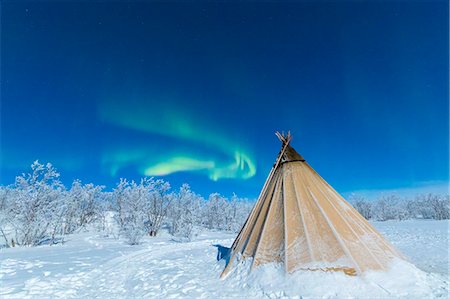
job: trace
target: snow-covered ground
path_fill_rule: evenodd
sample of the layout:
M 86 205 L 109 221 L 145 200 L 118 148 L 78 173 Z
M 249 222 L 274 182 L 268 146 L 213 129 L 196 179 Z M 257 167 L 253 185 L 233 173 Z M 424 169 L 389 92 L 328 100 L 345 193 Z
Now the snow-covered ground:
M 372 222 L 375 228 L 384 234 L 388 239 L 394 245 L 415 265 L 426 272 L 438 273 L 448 277 L 449 271 L 449 265 L 450 231 L 449 229 L 450 221 L 416 220 L 409 220 L 407 221 L 398 221 Z
M 394 297 L 413 298 L 447 298 L 449 290 L 449 265 L 448 261 L 449 235 L 449 221 L 424 221 L 413 220 L 401 222 L 377 222 L 373 223 L 416 267 L 404 262 L 396 262 L 389 273 L 368 273 L 361 277 L 352 277 L 339 273 L 312 272 L 302 271 L 287 276 L 277 265 L 260 266 L 248 276 L 246 264 L 241 265 L 226 280 L 220 280 L 219 275 L 224 266 L 224 260 L 217 261 L 218 248 L 214 245 L 230 246 L 235 236 L 229 233 L 209 231 L 201 233 L 190 243 L 179 243 L 163 232 L 160 237 L 146 237 L 141 245 L 133 246 L 126 245 L 123 240 L 103 237 L 93 232 L 81 233 L 67 237 L 67 242 L 63 245 L 2 249 L 0 253 L 1 264 L 0 273 L 0 298 L 7 298 L 349 298 L 390 298 Z

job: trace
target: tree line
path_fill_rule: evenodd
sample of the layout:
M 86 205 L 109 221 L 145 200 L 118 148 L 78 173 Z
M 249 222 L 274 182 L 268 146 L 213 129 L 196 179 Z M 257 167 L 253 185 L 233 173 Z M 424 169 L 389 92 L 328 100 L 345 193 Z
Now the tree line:
M 166 180 L 151 178 L 143 178 L 138 182 L 121 179 L 111 192 L 104 191 L 104 186 L 97 186 L 93 184 L 84 184 L 76 179 L 68 189 L 59 180 L 60 175 L 50 163 L 44 165 L 36 161 L 31 166 L 31 172 L 16 177 L 15 183 L 9 186 L 0 186 L 0 235 L 6 247 L 23 246 L 34 246 L 42 244 L 53 244 L 63 241 L 64 237 L 91 226 L 107 234 L 115 234 L 111 229 L 112 224 L 117 229 L 117 236 L 121 236 L 130 244 L 138 244 L 145 235 L 156 236 L 164 226 L 175 239 L 189 241 L 195 235 L 196 231 L 203 228 L 238 232 L 253 207 L 254 202 L 234 195 L 229 199 L 218 193 L 212 193 L 206 199 L 191 190 L 189 184 L 184 184 L 177 190 L 172 190 L 170 185 Z M 377 200 L 369 200 L 357 195 L 349 196 L 349 202 L 367 219 L 380 221 L 414 219 L 449 219 L 449 196 L 433 194 L 419 195 L 412 199 L 404 199 L 392 194 L 381 197 Z
M 353 195 L 349 196 L 349 201 L 353 206 L 362 216 L 368 220 L 384 221 L 389 220 L 423 219 L 443 220 L 450 219 L 450 199 L 449 195 L 436 194 L 432 193 L 426 194 L 419 194 L 412 198 L 404 198 L 394 194 L 389 194 L 383 195 L 374 200 L 369 200 L 359 195 Z
M 192 191 L 188 184 L 184 184 L 177 190 L 172 190 L 169 183 L 161 179 L 143 178 L 138 182 L 121 179 L 112 192 L 106 192 L 103 186 L 84 184 L 76 179 L 69 188 L 65 188 L 59 179 L 60 175 L 50 163 L 45 165 L 35 161 L 31 166 L 31 172 L 16 177 L 15 183 L 9 186 L 0 186 L 0 236 L 7 247 L 20 246 L 33 246 L 60 242 L 64 237 L 89 226 L 93 226 L 102 231 L 107 232 L 111 223 L 107 222 L 112 218 L 115 227 L 119 228 L 118 234 L 126 239 L 129 244 L 138 244 L 144 235 L 156 236 L 162 226 L 166 226 L 170 234 L 180 240 L 191 240 L 197 228 L 238 231 L 252 208 L 253 202 L 233 195 L 230 199 L 214 192 L 206 199 Z

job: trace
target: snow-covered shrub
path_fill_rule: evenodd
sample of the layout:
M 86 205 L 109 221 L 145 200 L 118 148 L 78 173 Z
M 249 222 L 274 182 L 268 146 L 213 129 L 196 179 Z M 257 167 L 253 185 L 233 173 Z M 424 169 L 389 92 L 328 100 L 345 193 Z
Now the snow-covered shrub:
M 381 221 L 392 220 L 403 220 L 413 218 L 416 213 L 416 206 L 414 202 L 405 198 L 402 198 L 394 194 L 384 195 L 377 199 L 373 200 L 368 200 L 361 196 L 356 194 L 351 194 L 348 200 L 357 211 L 366 219 L 373 219 Z
M 115 207 L 114 198 L 114 192 L 101 192 L 97 204 L 96 215 L 97 213 L 95 223 L 98 230 L 99 231 L 103 232 L 104 236 L 112 236 L 116 237 L 117 235 L 115 229 L 117 226 L 114 225 L 115 221 L 113 220 L 114 216 L 114 212 L 113 211 Z
M 0 233 L 5 242 L 5 246 L 8 247 L 12 246 L 11 241 L 8 237 L 8 231 L 10 227 L 11 218 L 13 214 L 11 210 L 13 197 L 11 196 L 13 192 L 12 188 L 0 186 Z
M 402 198 L 395 203 L 395 207 L 396 215 L 395 219 L 399 220 L 403 220 L 410 219 L 411 217 L 411 211 L 409 210 L 410 206 L 410 201 L 404 198 Z
M 349 198 L 349 202 L 364 218 L 368 220 L 372 218 L 373 216 L 373 204 L 360 195 L 352 194 Z
M 121 232 L 122 232 L 123 236 L 127 239 L 128 244 L 132 245 L 136 245 L 140 243 L 140 241 L 145 234 L 146 232 L 145 228 L 141 223 L 139 216 L 139 215 L 130 214 L 127 218 L 127 220 L 122 228 Z
M 67 206 L 64 225 L 65 233 L 71 233 L 77 229 L 93 222 L 99 218 L 102 214 L 100 200 L 102 196 L 102 191 L 105 186 L 95 186 L 92 184 L 87 184 L 83 185 L 80 180 L 75 180 L 66 196 L 67 200 Z
M 59 174 L 49 162 L 45 165 L 41 164 L 36 160 L 31 166 L 32 170 L 31 174 L 26 174 L 16 177 L 16 181 L 14 187 L 14 199 L 11 203 L 11 224 L 14 230 L 15 239 L 15 243 L 19 245 L 37 245 L 50 235 L 50 230 L 55 230 L 60 222 L 62 205 L 64 205 L 61 195 L 64 189 L 63 185 L 58 181 Z
M 169 210 L 170 232 L 173 235 L 179 237 L 185 236 L 185 240 L 190 238 L 188 236 L 194 226 L 201 226 L 212 229 L 224 230 L 238 232 L 247 218 L 255 202 L 240 198 L 234 194 L 231 200 L 217 193 L 212 193 L 206 201 L 201 197 L 190 190 L 189 185 L 185 184 L 180 189 L 180 191 L 174 195 L 174 199 Z
M 450 219 L 450 195 L 439 195 L 439 199 L 435 201 L 432 205 L 435 212 L 435 219 L 438 220 Z
M 416 196 L 415 202 L 416 202 L 418 213 L 422 218 L 427 219 L 431 219 L 440 220 L 449 219 L 450 200 L 448 195 L 446 196 L 435 194 L 428 193 L 430 194 L 423 194 Z
M 248 202 L 248 200 L 240 198 L 234 193 L 230 201 L 227 201 L 225 208 L 225 229 L 229 231 L 238 232 L 241 228 L 250 213 L 253 206 L 254 202 Z
M 156 180 L 152 178 L 142 178 L 139 184 L 133 181 L 130 183 L 122 179 L 114 191 L 114 195 L 116 199 L 117 215 L 117 220 L 124 236 L 126 236 L 131 244 L 137 244 L 147 231 L 150 236 L 156 236 L 167 214 L 173 195 L 168 193 L 170 186 L 168 183 L 162 180 Z
M 228 207 L 228 203 L 225 197 L 221 196 L 218 192 L 210 194 L 206 204 L 204 207 L 204 219 L 206 227 L 210 229 L 226 229 L 226 211 Z
M 121 234 L 126 238 L 129 244 L 133 245 L 138 244 L 146 232 L 145 222 L 146 218 L 146 200 L 145 198 L 146 194 L 141 185 L 137 185 L 133 180 L 131 183 L 122 178 L 114 191 L 116 198 L 118 211 L 117 220 L 121 230 Z
M 190 241 L 192 239 L 195 225 L 199 224 L 199 218 L 201 210 L 201 203 L 204 199 L 193 192 L 188 184 L 183 184 L 180 188 L 179 192 L 175 194 L 169 210 L 170 225 L 170 233 L 174 236 L 182 240 L 186 240 Z
M 203 220 L 202 222 L 204 226 L 210 229 L 217 229 L 238 232 L 247 218 L 255 202 L 244 199 L 241 199 L 234 194 L 230 200 L 222 196 L 218 193 L 212 193 L 204 205 L 202 216 Z
M 170 188 L 170 184 L 161 179 L 156 180 L 153 178 L 142 178 L 140 185 L 146 195 L 146 210 L 147 221 L 146 221 L 148 232 L 150 236 L 156 236 L 161 226 L 167 215 L 170 206 L 173 199 L 174 195 L 169 193 Z
M 178 192 L 170 193 L 170 186 L 168 182 L 151 178 L 142 178 L 139 184 L 121 179 L 114 192 L 103 192 L 104 187 L 91 184 L 82 184 L 79 180 L 75 180 L 70 189 L 66 190 L 59 180 L 59 174 L 51 164 L 43 165 L 37 161 L 32 164 L 31 173 L 18 176 L 14 184 L 6 187 L 0 186 L 0 241 L 8 246 L 21 245 L 38 245 L 45 241 L 53 243 L 61 236 L 72 233 L 83 227 L 96 228 L 105 232 L 104 234 L 117 236 L 119 229 L 121 235 L 125 237 L 130 244 L 137 244 L 146 233 L 155 237 L 164 222 L 168 224 L 170 234 L 181 240 L 190 240 L 195 229 L 204 228 L 238 232 L 247 218 L 255 202 L 239 198 L 234 194 L 230 200 L 217 193 L 212 193 L 206 200 L 192 191 L 187 184 L 182 185 Z M 419 195 L 412 199 L 406 199 L 391 193 L 375 200 L 367 200 L 360 196 L 353 195 L 348 199 L 365 219 L 381 220 L 419 218 L 440 220 L 449 218 L 449 196 L 434 194 Z M 113 225 L 114 218 L 118 225 Z
M 375 207 L 374 207 L 376 219 L 380 221 L 384 221 L 388 220 L 399 219 L 400 205 L 400 200 L 401 200 L 398 196 L 394 194 L 389 194 L 391 195 L 384 195 L 375 202 Z
M 431 219 L 440 220 L 449 219 L 450 205 L 449 195 L 429 194 L 423 194 L 419 195 L 414 198 L 402 198 L 394 194 L 384 195 L 375 200 L 367 200 L 360 196 L 356 195 L 352 195 L 349 197 L 349 201 L 358 211 L 362 215 L 367 219 L 375 219 L 380 221 L 393 220 L 415 219 L 419 218 L 424 219 Z

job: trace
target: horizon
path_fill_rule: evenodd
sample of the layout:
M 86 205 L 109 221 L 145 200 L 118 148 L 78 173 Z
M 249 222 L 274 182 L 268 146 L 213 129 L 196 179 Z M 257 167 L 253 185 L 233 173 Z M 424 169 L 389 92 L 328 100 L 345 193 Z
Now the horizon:
M 421 195 L 432 194 L 443 196 L 450 196 L 450 186 L 448 182 L 427 182 L 424 184 L 419 184 L 416 186 L 408 188 L 387 189 L 381 190 L 354 190 L 340 194 L 348 201 L 352 196 L 361 197 L 366 200 L 375 201 L 385 196 L 394 195 L 399 197 L 402 199 L 413 199 L 416 197 Z M 235 195 L 242 200 L 247 200 L 251 202 L 255 201 L 259 198 L 253 197 L 255 198 L 244 197 L 240 196 L 234 192 L 228 194 L 217 192 L 213 192 L 209 194 L 203 194 L 191 189 L 195 193 L 207 200 L 210 194 L 218 193 L 226 199 L 230 200 Z M 94 182 L 86 182 L 76 179 L 72 182 L 79 181 L 83 184 L 92 184 L 95 186 L 101 186 L 105 188 L 101 192 L 113 192 L 120 180 L 125 179 L 131 182 L 136 181 L 138 184 L 140 180 L 146 177 L 142 177 L 141 179 L 133 180 L 129 180 L 126 178 L 119 178 L 119 181 L 115 185 L 110 188 L 106 186 L 97 184 Z M 166 182 L 170 183 L 170 192 L 176 192 L 180 189 L 182 185 L 178 186 L 173 186 L 170 181 L 162 178 Z M 66 190 L 70 190 L 71 184 L 66 184 L 61 181 L 62 184 Z M 26 171 L 17 176 L 26 175 L 32 171 L 30 166 L 29 172 Z M 8 187 L 14 185 L 14 183 L 6 185 L 0 185 L 0 187 Z M 59 180 L 63 175 L 55 168 L 60 175 L 58 178 Z M 190 186 L 189 182 L 185 182 L 181 184 L 187 184 Z M 161 179 L 161 177 L 155 177 L 155 179 Z
M 280 148 L 275 131 L 291 130 L 293 137 L 292 145 L 325 180 L 341 194 L 361 193 L 369 197 L 391 190 L 406 194 L 420 190 L 435 190 L 438 194 L 449 190 L 448 1 L 410 2 L 349 3 L 335 3 L 72 3 L 2 3 L 0 167 L 0 185 L 13 184 L 16 176 L 29 171 L 32 161 L 49 162 L 60 172 L 63 184 L 69 187 L 74 178 L 112 189 L 121 177 L 136 181 L 145 175 L 170 181 L 174 190 L 184 183 L 203 196 L 216 192 L 228 197 L 234 192 L 240 197 L 253 199 L 257 197 Z

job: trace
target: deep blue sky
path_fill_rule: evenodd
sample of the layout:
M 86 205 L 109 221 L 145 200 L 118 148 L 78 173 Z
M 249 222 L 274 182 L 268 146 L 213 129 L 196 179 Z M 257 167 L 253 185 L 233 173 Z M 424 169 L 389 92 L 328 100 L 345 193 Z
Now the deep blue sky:
M 1 3 L 1 184 L 9 184 L 35 160 L 53 163 L 62 175 L 62 181 L 67 184 L 77 178 L 112 188 L 120 177 L 137 179 L 144 175 L 170 174 L 164 176 L 175 188 L 187 181 L 195 191 L 205 195 L 215 190 L 229 196 L 234 190 L 239 196 L 256 197 L 281 145 L 273 133 L 277 130 L 291 130 L 294 136 L 293 145 L 326 180 L 339 191 L 409 188 L 448 181 L 449 143 L 448 116 L 448 2 L 379 1 L 268 3 L 202 3 L 101 3 L 52 1 L 39 3 Z

